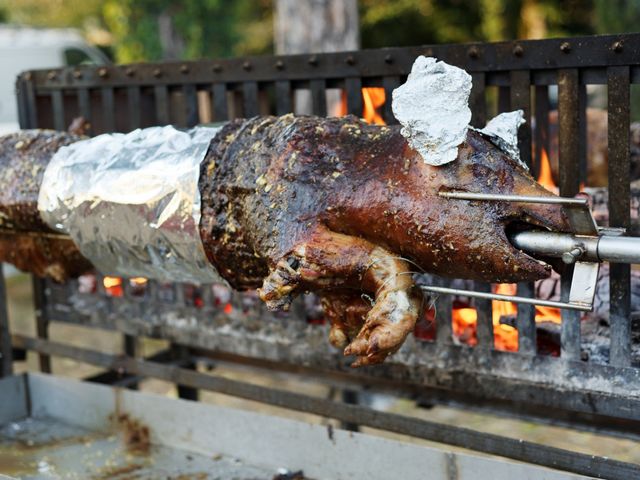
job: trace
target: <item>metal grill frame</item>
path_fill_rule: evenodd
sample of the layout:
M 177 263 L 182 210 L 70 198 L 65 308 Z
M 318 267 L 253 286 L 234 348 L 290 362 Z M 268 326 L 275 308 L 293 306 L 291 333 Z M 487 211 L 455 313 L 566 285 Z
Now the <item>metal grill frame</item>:
M 567 197 L 576 194 L 586 173 L 586 84 L 599 84 L 608 86 L 610 226 L 630 228 L 629 141 L 630 85 L 640 83 L 640 33 L 547 40 L 380 49 L 339 53 L 77 68 L 24 72 L 16 83 L 21 128 L 64 128 L 79 114 L 90 120 L 93 134 L 171 123 L 186 127 L 198 124 L 198 92 L 207 92 L 214 121 L 260 114 L 284 114 L 292 111 L 294 90 L 308 89 L 313 113 L 326 116 L 325 90 L 337 87 L 346 93 L 348 113 L 362 114 L 361 87 L 382 86 L 390 100 L 392 90 L 402 83 L 417 55 L 433 56 L 467 70 L 473 77 L 471 100 L 474 126 L 484 126 L 489 108 L 487 88 L 497 87 L 496 112 L 522 108 L 529 119 L 534 110 L 536 150 L 531 156 L 532 133 L 530 121 L 520 130 L 519 141 L 523 158 L 536 174 L 542 147 L 548 148 L 548 87 L 558 84 L 560 192 Z M 165 338 L 174 343 L 173 356 L 187 366 L 195 353 L 226 361 L 316 376 L 344 386 L 374 385 L 436 402 L 463 403 L 527 417 L 634 437 L 640 432 L 640 369 L 631 366 L 630 266 L 614 265 L 611 269 L 611 349 L 609 365 L 580 361 L 580 319 L 573 313 L 562 314 L 560 359 L 536 355 L 534 308 L 523 305 L 518 310 L 519 353 L 494 351 L 490 301 L 478 301 L 477 347 L 454 345 L 451 323 L 451 299 L 440 299 L 436 341 L 417 344 L 420 361 L 406 359 L 378 367 L 351 372 L 338 354 L 329 350 L 302 355 L 294 348 L 253 348 L 261 340 L 253 338 L 233 350 L 224 347 L 228 339 L 214 328 L 200 335 L 175 329 L 152 331 L 140 322 L 124 322 L 122 315 L 158 306 L 154 295 L 142 300 L 132 297 L 87 299 L 89 315 L 73 311 L 68 288 L 33 278 L 37 317 L 37 339 L 9 335 L 5 308 L 0 308 L 1 375 L 11 372 L 11 346 L 40 352 L 40 370 L 51 372 L 50 355 L 67 356 L 115 370 L 113 364 L 94 353 L 47 341 L 50 322 L 66 322 L 123 332 L 125 356 L 135 358 L 135 337 L 143 335 Z M 211 311 L 187 305 L 178 286 L 173 311 L 205 322 Z M 194 387 L 202 388 L 202 381 L 183 382 L 183 395 L 195 397 Z M 382 110 L 386 123 L 395 123 L 388 100 Z M 531 296 L 532 284 L 519 284 L 518 294 Z M 478 282 L 476 289 L 486 291 L 490 286 Z M 548 465 L 543 459 L 520 458 Z M 138 373 L 148 375 L 154 370 L 142 368 Z M 0 283 L 0 303 L 4 296 Z

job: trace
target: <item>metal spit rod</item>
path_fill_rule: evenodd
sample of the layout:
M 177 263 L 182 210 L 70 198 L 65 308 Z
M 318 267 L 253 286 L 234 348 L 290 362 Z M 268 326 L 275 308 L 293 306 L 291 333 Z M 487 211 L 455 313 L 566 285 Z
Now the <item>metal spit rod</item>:
M 420 286 L 420 289 L 426 292 L 438 294 L 457 295 L 474 298 L 488 299 L 516 303 L 544 306 L 548 307 L 582 311 L 589 311 L 593 308 L 589 305 L 573 304 L 562 302 L 545 300 L 509 295 L 479 292 L 468 290 L 444 287 L 428 286 Z
M 515 247 L 533 255 L 562 258 L 566 263 L 573 263 L 577 260 L 592 262 L 606 262 L 636 264 L 640 264 L 640 237 L 617 236 L 604 234 L 597 237 L 576 235 L 541 231 L 525 231 L 511 235 L 510 240 Z
M 446 198 L 458 199 L 462 200 L 499 201 L 521 203 L 558 204 L 582 206 L 588 204 L 588 200 L 584 198 L 547 197 L 533 196 L 494 194 L 454 191 L 439 192 L 439 196 Z
M 558 257 L 568 264 L 575 264 L 569 295 L 569 302 L 553 302 L 531 298 L 470 291 L 448 288 L 427 286 L 421 288 L 427 292 L 455 295 L 465 295 L 471 297 L 538 305 L 583 311 L 592 310 L 597 283 L 599 264 L 604 261 L 616 263 L 640 263 L 640 238 L 623 236 L 621 231 L 614 229 L 599 229 L 596 224 L 590 211 L 587 198 L 542 197 L 458 191 L 442 191 L 439 196 L 455 200 L 551 204 L 562 205 L 574 233 L 560 233 L 540 231 L 529 231 L 517 233 L 510 236 L 510 240 L 515 247 L 535 256 Z
M 636 264 L 640 263 L 640 238 L 624 236 L 612 229 L 597 229 L 590 215 L 587 198 L 543 197 L 455 191 L 443 191 L 438 194 L 446 198 L 471 201 L 490 201 L 524 203 L 557 204 L 568 208 L 567 212 L 579 211 L 589 216 L 591 222 L 590 231 L 593 235 L 580 231 L 585 235 L 537 231 L 528 231 L 514 234 L 509 238 L 515 247 L 534 255 L 562 258 L 565 262 L 571 264 L 577 261 L 625 263 Z

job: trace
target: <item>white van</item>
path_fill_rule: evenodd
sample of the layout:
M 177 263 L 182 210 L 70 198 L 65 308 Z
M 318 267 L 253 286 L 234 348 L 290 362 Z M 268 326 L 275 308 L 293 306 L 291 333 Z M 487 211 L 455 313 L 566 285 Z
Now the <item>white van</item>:
M 79 33 L 72 29 L 39 29 L 35 28 L 5 25 L 0 25 L 0 134 L 7 133 L 18 129 L 18 115 L 15 94 L 15 81 L 18 74 L 26 70 L 53 68 L 86 64 L 92 65 L 109 63 L 107 57 L 99 50 L 87 44 Z

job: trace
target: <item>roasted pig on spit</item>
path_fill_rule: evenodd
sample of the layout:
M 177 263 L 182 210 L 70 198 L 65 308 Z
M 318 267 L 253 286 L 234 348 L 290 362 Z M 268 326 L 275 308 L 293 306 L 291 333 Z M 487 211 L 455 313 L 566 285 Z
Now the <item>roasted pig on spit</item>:
M 512 247 L 504 230 L 516 222 L 559 231 L 568 231 L 567 221 L 558 205 L 452 201 L 438 195 L 442 190 L 544 196 L 553 195 L 535 182 L 527 171 L 480 133 L 469 129 L 456 161 L 442 166 L 428 166 L 400 133 L 400 127 L 375 127 L 353 117 L 327 118 L 283 116 L 231 121 L 212 140 L 200 170 L 199 189 L 202 200 L 200 234 L 208 259 L 233 288 L 241 290 L 259 288 L 260 296 L 271 309 L 286 309 L 295 295 L 307 291 L 319 292 L 328 318 L 332 321 L 330 342 L 357 357 L 356 366 L 377 363 L 399 348 L 418 318 L 423 297 L 414 287 L 411 273 L 424 271 L 448 277 L 467 278 L 495 282 L 519 282 L 547 277 L 551 267 Z M 47 162 L 60 146 L 81 139 L 68 134 L 45 131 L 24 131 L 0 138 L 0 211 L 4 233 L 0 238 L 0 259 L 32 272 L 62 280 L 91 268 L 70 240 L 59 238 L 39 219 L 36 206 L 39 188 Z M 372 305 L 363 298 L 363 293 L 372 297 Z

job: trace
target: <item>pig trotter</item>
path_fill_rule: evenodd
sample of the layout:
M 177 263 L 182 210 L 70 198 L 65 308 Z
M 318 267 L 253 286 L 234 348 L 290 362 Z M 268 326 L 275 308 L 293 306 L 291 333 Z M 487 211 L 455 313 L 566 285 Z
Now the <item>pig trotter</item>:
M 345 355 L 354 355 L 358 357 L 352 366 L 359 366 L 380 363 L 389 355 L 397 351 L 407 336 L 413 329 L 421 307 L 422 296 L 415 289 L 408 263 L 384 249 L 360 238 L 341 234 L 319 227 L 309 236 L 307 241 L 296 246 L 290 254 L 279 260 L 259 290 L 260 296 L 269 308 L 287 308 L 295 294 L 307 290 L 323 290 L 323 305 L 332 324 L 330 340 L 335 347 L 343 347 L 348 344 L 344 351 Z M 374 306 L 367 305 L 360 296 L 361 292 L 370 293 L 374 298 Z
M 368 291 L 375 292 L 375 303 L 367 315 L 366 320 L 355 339 L 345 348 L 344 355 L 354 355 L 359 356 L 351 366 L 356 367 L 375 364 L 383 362 L 387 356 L 397 351 L 405 340 L 408 334 L 412 332 L 421 310 L 423 298 L 419 291 L 415 288 L 409 265 L 406 261 L 395 256 L 377 246 L 371 253 L 371 263 L 363 279 Z

